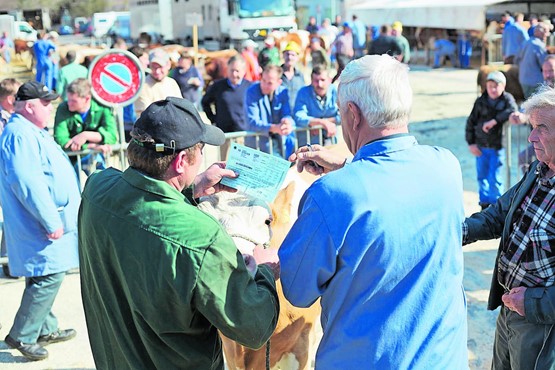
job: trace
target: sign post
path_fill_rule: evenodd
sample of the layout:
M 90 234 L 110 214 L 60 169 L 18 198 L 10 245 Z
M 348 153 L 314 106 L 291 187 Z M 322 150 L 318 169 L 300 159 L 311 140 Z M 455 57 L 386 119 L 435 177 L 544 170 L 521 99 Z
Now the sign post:
M 118 121 L 118 126 L 120 146 L 120 162 L 123 170 L 125 167 L 125 158 L 123 149 L 125 145 L 125 138 L 123 116 L 123 108 L 133 103 L 137 98 L 144 82 L 144 73 L 140 61 L 132 53 L 122 50 L 111 50 L 99 55 L 93 61 L 89 69 L 89 73 L 88 77 L 92 87 L 92 95 L 96 100 L 105 105 L 115 109 Z
M 193 40 L 194 58 L 194 65 L 197 66 L 198 62 L 198 27 L 203 25 L 203 19 L 202 14 L 198 13 L 186 13 L 185 16 L 185 25 L 193 28 L 192 36 Z

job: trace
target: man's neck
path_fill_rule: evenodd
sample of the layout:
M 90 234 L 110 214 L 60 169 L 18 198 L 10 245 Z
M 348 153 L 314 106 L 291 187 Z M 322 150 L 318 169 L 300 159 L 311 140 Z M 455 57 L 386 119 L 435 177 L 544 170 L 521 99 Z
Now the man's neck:
M 398 128 L 369 128 L 364 135 L 360 135 L 357 137 L 357 141 L 356 145 L 357 151 L 363 146 L 369 143 L 392 135 L 399 134 L 404 134 L 408 133 L 408 126 L 403 126 Z

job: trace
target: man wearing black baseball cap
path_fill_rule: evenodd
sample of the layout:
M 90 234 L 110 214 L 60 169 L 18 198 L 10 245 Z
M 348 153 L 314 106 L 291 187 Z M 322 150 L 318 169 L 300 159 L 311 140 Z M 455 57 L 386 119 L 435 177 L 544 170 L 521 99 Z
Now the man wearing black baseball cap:
M 32 81 L 23 84 L 16 93 L 15 110 L 0 139 L 0 200 L 3 208 L 10 210 L 4 214 L 4 230 L 8 249 L 9 265 L 12 275 L 26 277 L 26 283 L 21 304 L 5 342 L 9 347 L 17 349 L 30 360 L 42 360 L 49 357 L 45 345 L 71 339 L 77 334 L 73 329 L 59 330 L 57 321 L 51 310 L 61 284 L 67 271 L 78 266 L 77 235 L 77 215 L 80 199 L 80 194 L 75 173 L 67 157 L 45 129 L 52 113 L 52 101 L 59 97 L 41 83 Z
M 151 103 L 135 123 L 128 149 L 130 167 L 123 172 L 111 168 L 91 175 L 85 186 L 79 215 L 80 251 L 82 295 L 91 347 L 97 368 L 119 369 L 123 368 L 146 369 L 150 368 L 223 369 L 223 357 L 218 332 L 249 347 L 259 348 L 267 341 L 276 326 L 279 309 L 273 271 L 268 266 L 260 265 L 254 277 L 250 275 L 241 256 L 230 237 L 216 220 L 196 208 L 182 192 L 188 188 L 196 198 L 225 189 L 218 183 L 223 177 L 235 177 L 234 172 L 217 163 L 198 175 L 204 144 L 222 145 L 225 138 L 223 132 L 214 126 L 204 124 L 192 103 L 179 97 Z

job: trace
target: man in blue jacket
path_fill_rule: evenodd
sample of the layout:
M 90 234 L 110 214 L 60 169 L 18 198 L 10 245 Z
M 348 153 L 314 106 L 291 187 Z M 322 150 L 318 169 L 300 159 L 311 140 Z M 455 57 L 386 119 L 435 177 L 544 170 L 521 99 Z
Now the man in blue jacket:
M 316 369 L 468 369 L 466 307 L 463 287 L 462 224 L 464 219 L 462 177 L 459 163 L 452 153 L 443 148 L 420 145 L 408 132 L 408 121 L 412 103 L 412 97 L 407 66 L 387 55 L 370 55 L 350 62 L 342 72 L 338 90 L 343 134 L 347 147 L 355 156 L 349 164 L 344 158 L 325 160 L 334 153 L 320 146 L 300 148 L 289 160 L 299 159 L 297 167 L 315 174 L 327 173 L 314 182 L 300 201 L 298 218 L 279 249 L 283 292 L 288 301 L 299 307 L 308 307 L 320 298 L 323 335 L 316 356 Z
M 555 110 L 555 89 L 546 86 L 523 104 L 533 129 L 528 139 L 533 145 L 538 161 L 534 162 L 523 179 L 498 199 L 497 203 L 467 218 L 463 226 L 463 240 L 465 244 L 480 240 L 501 238 L 493 273 L 488 305 L 488 310 L 494 310 L 501 306 L 496 327 L 492 369 L 553 369 L 555 365 L 555 256 Z
M 261 81 L 251 85 L 247 91 L 245 102 L 247 125 L 248 130 L 264 134 L 258 138 L 250 136 L 245 138 L 245 145 L 269 153 L 287 158 L 294 148 L 294 132 L 295 124 L 291 116 L 291 109 L 289 103 L 289 99 L 288 90 L 282 86 L 282 81 L 281 77 L 283 72 L 281 67 L 273 65 L 269 65 L 263 70 Z
M 75 329 L 59 330 L 57 320 L 51 310 L 61 284 L 67 271 L 78 266 L 77 233 L 77 214 L 80 201 L 80 195 L 76 176 L 67 156 L 45 129 L 52 112 L 52 101 L 59 97 L 40 82 L 31 81 L 22 85 L 16 94 L 15 112 L 0 138 L 0 198 L 2 206 L 10 211 L 4 215 L 4 229 L 8 248 L 9 264 L 12 275 L 26 277 L 26 283 L 21 304 L 5 342 L 10 347 L 18 350 L 29 360 L 42 360 L 49 357 L 45 345 L 72 339 L 76 334 Z

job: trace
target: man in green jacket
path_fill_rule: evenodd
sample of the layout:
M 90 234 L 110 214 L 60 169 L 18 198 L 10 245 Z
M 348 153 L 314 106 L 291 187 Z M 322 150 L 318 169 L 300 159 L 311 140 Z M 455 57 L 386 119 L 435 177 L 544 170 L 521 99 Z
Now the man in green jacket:
M 67 88 L 67 101 L 60 104 L 56 112 L 54 128 L 54 140 L 67 151 L 76 151 L 88 149 L 95 149 L 105 154 L 111 151 L 110 144 L 115 144 L 117 141 L 117 126 L 115 118 L 110 108 L 102 105 L 92 98 L 91 91 L 91 84 L 84 78 L 78 78 L 70 83 Z M 97 168 L 102 169 L 104 164 L 104 157 L 100 154 L 95 157 L 97 164 Z M 84 156 L 81 161 L 86 164 L 92 159 L 88 156 Z
M 184 99 L 171 97 L 151 104 L 136 122 L 128 148 L 129 168 L 122 173 L 112 168 L 92 174 L 85 185 L 78 221 L 82 296 L 92 352 L 97 369 L 224 369 L 224 364 L 218 330 L 227 337 L 249 347 L 259 348 L 267 341 L 275 328 L 280 309 L 274 281 L 280 267 L 276 264 L 259 264 L 254 276 L 250 275 L 243 259 L 230 237 L 216 220 L 195 207 L 185 193 L 197 197 L 224 190 L 219 181 L 224 177 L 237 177 L 235 173 L 218 164 L 197 175 L 203 160 L 203 145 L 222 145 L 225 140 L 223 132 L 214 126 L 204 124 L 192 103 Z

